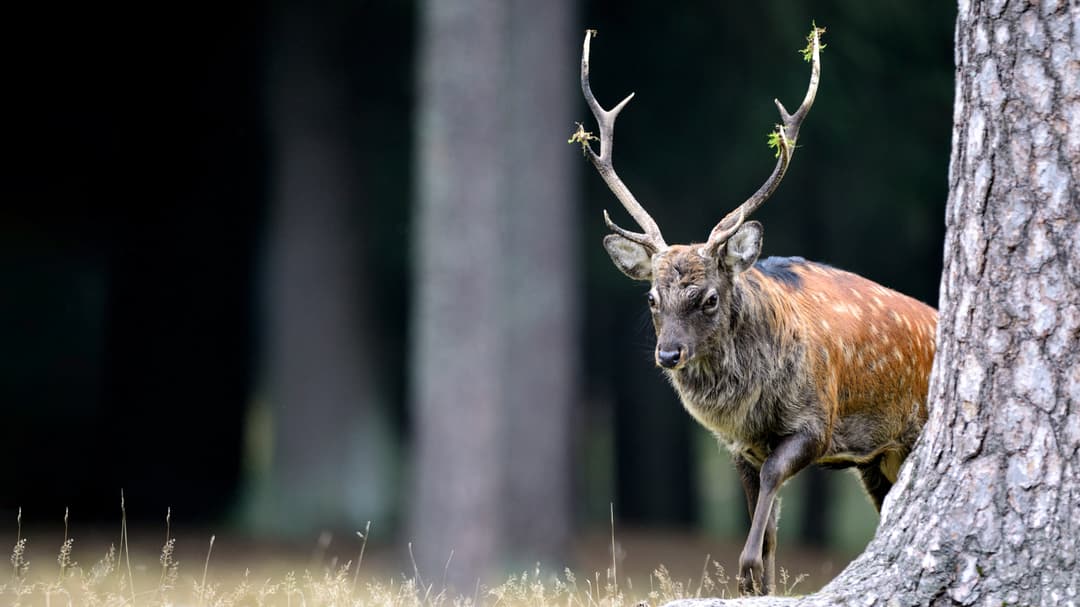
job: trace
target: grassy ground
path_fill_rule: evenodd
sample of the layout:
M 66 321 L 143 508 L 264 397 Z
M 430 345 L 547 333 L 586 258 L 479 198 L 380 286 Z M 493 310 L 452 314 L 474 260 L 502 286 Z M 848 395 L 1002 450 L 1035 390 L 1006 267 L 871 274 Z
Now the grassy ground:
M 575 569 L 538 565 L 505 576 L 502 583 L 475 587 L 469 594 L 452 596 L 414 574 L 401 574 L 400 552 L 391 547 L 369 546 L 358 537 L 336 542 L 327 534 L 307 547 L 270 543 L 237 537 L 221 538 L 185 529 L 178 539 L 173 529 L 127 531 L 124 523 L 119 530 L 76 538 L 66 531 L 19 529 L 13 540 L 8 576 L 0 575 L 0 603 L 13 605 L 72 606 L 172 605 L 316 607 L 326 605 L 425 607 L 469 605 L 508 605 L 610 607 L 646 602 L 653 606 L 682 597 L 735 595 L 735 584 L 723 566 L 733 567 L 739 546 L 673 531 L 622 531 L 616 536 L 613 569 L 611 537 L 605 533 L 584 534 L 572 554 Z M 793 574 L 783 573 L 779 582 L 782 593 L 807 593 L 826 583 L 847 561 L 841 556 L 781 547 L 780 560 Z M 721 556 L 708 557 L 710 550 Z

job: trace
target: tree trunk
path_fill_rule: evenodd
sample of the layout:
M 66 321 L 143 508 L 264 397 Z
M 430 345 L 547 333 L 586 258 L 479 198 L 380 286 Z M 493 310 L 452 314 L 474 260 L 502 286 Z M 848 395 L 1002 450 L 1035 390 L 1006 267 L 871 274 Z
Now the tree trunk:
M 864 553 L 818 594 L 797 599 L 760 598 L 745 604 L 866 605 L 1073 605 L 1080 601 L 1080 272 L 1080 44 L 1080 6 L 1075 2 L 1018 3 L 961 1 L 957 25 L 955 114 L 937 356 L 930 386 L 930 418 L 884 507 L 878 532 Z
M 570 412 L 577 386 L 575 243 L 574 159 L 561 134 L 570 124 L 576 69 L 572 48 L 570 0 L 540 3 L 521 0 L 431 0 L 421 5 L 417 142 L 418 177 L 412 359 L 412 404 L 415 411 L 415 489 L 410 536 L 422 578 L 439 583 L 441 575 L 460 592 L 471 593 L 477 579 L 503 568 L 542 559 L 548 564 L 564 553 L 570 530 Z
M 321 529 L 363 529 L 366 520 L 384 520 L 392 506 L 389 493 L 390 436 L 385 412 L 381 410 L 369 353 L 372 345 L 367 326 L 363 293 L 366 284 L 360 237 L 363 186 L 355 177 L 359 160 L 348 125 L 353 124 L 346 74 L 340 69 L 345 40 L 351 34 L 345 16 L 334 11 L 287 3 L 274 5 L 273 46 L 267 82 L 276 166 L 266 252 L 264 388 L 252 417 L 273 436 L 268 456 L 256 457 L 249 507 L 249 521 L 259 532 L 313 539 Z M 252 436 L 258 446 L 266 437 Z
M 500 436 L 502 387 L 497 378 L 502 367 L 499 339 L 500 282 L 499 211 L 499 174 L 502 162 L 499 85 L 505 8 L 501 0 L 427 1 L 420 6 L 419 89 L 416 136 L 418 187 L 416 204 L 412 360 L 412 403 L 416 416 L 414 436 L 415 471 L 410 538 L 423 576 L 437 580 L 453 550 L 448 582 L 465 592 L 479 575 L 494 565 L 501 523 L 499 503 L 502 493 Z
M 577 295 L 578 225 L 577 169 L 587 165 L 570 154 L 564 138 L 555 135 L 573 123 L 578 68 L 573 25 L 572 0 L 515 0 L 506 3 L 508 14 L 503 90 L 504 99 L 503 166 L 504 183 L 501 230 L 502 275 L 505 287 L 501 301 L 503 409 L 507 415 L 502 443 L 505 486 L 503 537 L 510 566 L 516 570 L 540 562 L 555 568 L 563 565 L 571 532 L 571 412 L 577 393 L 581 360 L 578 339 L 581 302 Z

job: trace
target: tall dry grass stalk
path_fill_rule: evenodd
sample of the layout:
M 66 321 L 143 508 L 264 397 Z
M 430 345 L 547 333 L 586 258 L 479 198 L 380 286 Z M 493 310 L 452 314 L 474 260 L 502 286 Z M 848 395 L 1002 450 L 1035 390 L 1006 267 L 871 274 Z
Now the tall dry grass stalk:
M 507 576 L 503 583 L 489 587 L 478 583 L 468 596 L 445 589 L 445 577 L 441 588 L 423 579 L 414 562 L 412 576 L 403 575 L 387 579 L 361 578 L 360 571 L 372 525 L 368 523 L 359 535 L 362 544 L 354 567 L 351 561 L 339 566 L 336 559 L 315 563 L 303 572 L 289 571 L 279 578 L 253 579 L 246 569 L 239 576 L 219 563 L 211 576 L 210 564 L 217 536 L 211 535 L 200 578 L 190 577 L 190 584 L 180 584 L 180 565 L 174 558 L 177 539 L 171 535 L 171 507 L 165 514 L 165 536 L 158 559 L 159 568 L 146 564 L 132 564 L 125 506 L 122 496 L 120 550 L 111 544 L 103 557 L 87 569 L 74 560 L 74 537 L 70 534 L 69 513 L 65 511 L 64 539 L 57 560 L 59 572 L 43 571 L 34 578 L 30 570 L 28 538 L 23 536 L 21 509 L 17 517 L 17 537 L 11 553 L 12 572 L 9 581 L 0 585 L 0 604 L 23 605 L 109 607 L 195 605 L 202 607 L 236 607 L 244 604 L 259 607 L 511 607 L 519 605 L 534 607 L 626 607 L 644 604 L 655 606 L 676 599 L 708 596 L 729 597 L 734 584 L 720 565 L 707 557 L 699 579 L 676 580 L 662 565 L 649 576 L 647 587 L 636 590 L 629 576 L 618 576 L 618 548 L 615 535 L 613 506 L 611 512 L 612 563 L 604 582 L 599 571 L 581 583 L 571 569 L 555 572 L 544 570 L 538 562 L 532 569 Z M 785 592 L 791 592 L 806 576 L 792 578 L 781 568 L 780 577 Z
M 136 606 L 136 596 L 134 580 L 130 559 L 130 550 L 126 514 L 126 507 L 124 493 L 123 489 L 121 489 L 120 501 L 121 505 L 121 549 L 124 555 L 126 563 L 128 575 L 128 586 L 131 596 L 131 606 Z

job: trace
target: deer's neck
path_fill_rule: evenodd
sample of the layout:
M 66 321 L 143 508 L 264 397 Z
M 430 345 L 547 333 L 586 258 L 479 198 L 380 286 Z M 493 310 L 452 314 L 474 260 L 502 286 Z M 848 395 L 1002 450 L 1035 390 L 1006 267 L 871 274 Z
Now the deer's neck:
M 719 331 L 705 360 L 708 366 L 718 371 L 745 378 L 749 381 L 760 380 L 763 373 L 775 368 L 778 358 L 782 356 L 783 345 L 791 335 L 791 328 L 786 321 L 789 317 L 785 310 L 788 304 L 777 290 L 753 269 L 738 277 L 733 284 L 729 326 Z

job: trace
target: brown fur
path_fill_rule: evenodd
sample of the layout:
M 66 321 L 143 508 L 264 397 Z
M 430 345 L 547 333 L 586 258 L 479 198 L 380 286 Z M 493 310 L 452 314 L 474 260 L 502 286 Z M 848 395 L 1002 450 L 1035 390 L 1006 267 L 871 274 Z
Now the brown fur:
M 720 242 L 657 247 L 612 233 L 603 242 L 615 265 L 633 279 L 651 281 L 649 300 L 657 339 L 656 358 L 689 413 L 719 438 L 732 454 L 751 509 L 752 524 L 739 561 L 740 588 L 747 593 L 770 592 L 775 588 L 776 498 L 782 484 L 809 464 L 857 468 L 867 493 L 879 511 L 927 417 L 926 400 L 935 347 L 937 313 L 933 308 L 854 274 L 798 258 L 770 258 L 758 262 L 763 230 L 760 224 L 750 220 Z
M 805 432 L 820 441 L 815 463 L 832 466 L 875 465 L 891 484 L 925 421 L 928 380 L 934 354 L 937 313 L 933 308 L 852 273 L 796 258 L 763 262 L 738 275 L 729 273 L 697 245 L 676 245 L 653 257 L 653 292 L 659 301 L 653 313 L 659 348 L 676 343 L 687 349 L 686 356 L 675 369 L 664 370 L 688 411 L 735 453 L 759 468 L 780 437 Z M 702 296 L 713 291 L 719 298 L 718 310 L 711 315 L 701 312 Z M 782 277 L 764 269 L 769 262 L 782 268 Z

